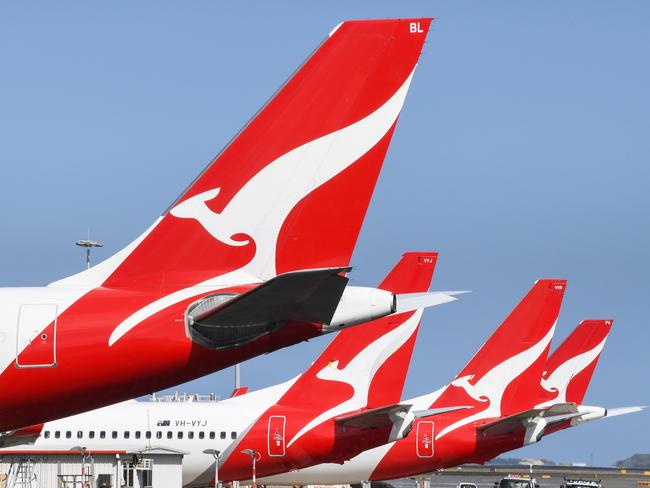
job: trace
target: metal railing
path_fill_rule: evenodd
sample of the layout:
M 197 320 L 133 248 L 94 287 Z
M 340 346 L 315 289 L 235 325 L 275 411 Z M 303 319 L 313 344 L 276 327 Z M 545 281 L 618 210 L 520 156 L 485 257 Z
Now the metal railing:
M 171 395 L 160 395 L 154 394 L 150 395 L 149 400 L 153 402 L 201 402 L 216 402 L 220 401 L 219 395 L 212 393 L 206 395 L 196 394 L 182 393 L 176 392 Z

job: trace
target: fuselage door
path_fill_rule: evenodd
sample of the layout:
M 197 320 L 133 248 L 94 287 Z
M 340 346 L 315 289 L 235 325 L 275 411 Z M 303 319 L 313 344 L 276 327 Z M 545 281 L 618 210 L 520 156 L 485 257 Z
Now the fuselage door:
M 16 366 L 22 368 L 45 367 L 52 367 L 56 365 L 57 304 L 22 304 L 19 310 L 17 325 L 16 346 Z
M 286 416 L 270 416 L 268 423 L 268 455 L 271 457 L 280 457 L 285 456 L 285 436 Z
M 433 457 L 434 450 L 433 446 L 434 438 L 434 423 L 431 421 L 419 421 L 417 425 L 416 440 L 416 453 L 419 458 L 429 458 Z

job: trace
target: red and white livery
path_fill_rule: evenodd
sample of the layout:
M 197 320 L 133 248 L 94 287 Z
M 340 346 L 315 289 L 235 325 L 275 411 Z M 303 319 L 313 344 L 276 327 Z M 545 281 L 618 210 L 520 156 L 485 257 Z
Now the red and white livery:
M 548 359 L 547 355 L 566 283 L 562 280 L 540 280 L 451 383 L 430 394 L 397 403 L 416 332 L 416 313 L 381 319 L 372 328 L 369 324 L 343 331 L 307 372 L 292 381 L 215 404 L 159 404 L 129 402 L 47 424 L 31 431 L 33 445 L 14 447 L 4 452 L 14 453 L 65 450 L 80 444 L 97 451 L 123 449 L 133 451 L 170 442 L 189 453 L 184 459 L 183 472 L 185 486 L 213 486 L 214 461 L 202 451 L 208 447 L 222 450 L 220 480 L 246 480 L 250 475 L 250 458 L 240 451 L 251 449 L 259 453 L 257 467 L 264 484 L 339 484 L 413 476 L 469 462 L 482 463 L 502 453 L 540 440 L 543 435 L 599 418 L 639 411 L 640 407 L 613 409 L 584 406 L 581 402 L 612 323 L 608 320 L 584 321 Z M 336 430 L 352 419 L 348 433 Z M 394 416 L 391 423 L 382 415 L 388 411 Z M 382 286 L 397 273 L 397 267 Z M 398 325 L 390 322 L 404 320 Z
M 407 415 L 409 408 L 399 403 L 422 313 L 422 309 L 395 315 L 341 331 L 324 351 L 304 373 L 285 383 L 215 403 L 171 403 L 130 401 L 50 422 L 31 429 L 33 445 L 22 445 L 0 450 L 0 454 L 69 452 L 74 446 L 83 446 L 91 452 L 139 451 L 152 446 L 174 447 L 188 452 L 183 462 L 184 484 L 212 484 L 215 474 L 213 457 L 202 453 L 207 448 L 221 451 L 220 480 L 227 481 L 245 479 L 250 476 L 250 456 L 241 452 L 249 449 L 258 453 L 258 475 L 266 476 L 325 462 L 342 462 L 366 450 L 399 439 L 409 432 L 413 419 Z M 380 285 L 378 289 L 407 294 L 427 291 L 437 259 L 436 253 L 407 253 Z M 27 432 L 20 437 L 6 440 L 25 442 Z
M 84 411 L 175 385 L 242 361 L 344 327 L 427 304 L 405 300 L 382 290 L 346 286 L 349 262 L 391 138 L 411 82 L 431 19 L 347 21 L 339 25 L 284 85 L 168 209 L 141 236 L 114 256 L 86 271 L 39 288 L 10 288 L 0 290 L 0 431 L 7 431 Z
M 323 464 L 266 478 L 262 482 L 275 485 L 326 484 L 354 483 L 363 480 L 385 480 L 418 475 L 467 463 L 484 463 L 500 454 L 540 440 L 544 434 L 596 419 L 640 411 L 642 407 L 608 409 L 580 405 L 612 321 L 585 321 L 547 361 L 547 356 L 566 284 L 565 280 L 540 280 L 450 384 L 430 394 L 401 402 L 412 405 L 415 410 L 466 405 L 470 408 L 439 415 L 431 419 L 416 419 L 412 433 L 401 440 L 366 451 L 343 465 Z M 557 398 L 575 403 L 556 403 Z

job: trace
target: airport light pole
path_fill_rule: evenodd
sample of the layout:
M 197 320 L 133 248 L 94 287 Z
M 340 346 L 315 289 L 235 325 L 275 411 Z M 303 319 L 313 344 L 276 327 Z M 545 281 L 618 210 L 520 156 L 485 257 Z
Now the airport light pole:
M 240 452 L 251 456 L 252 460 L 252 488 L 257 488 L 256 481 L 256 462 L 261 458 L 260 453 L 252 449 L 245 449 Z
M 102 243 L 96 240 L 87 239 L 84 239 L 76 241 L 75 245 L 82 247 L 86 249 L 86 269 L 90 269 L 90 263 L 91 249 L 95 247 L 103 247 Z
M 219 469 L 219 460 L 221 452 L 221 451 L 214 449 L 206 449 L 202 452 L 213 456 L 215 460 L 215 477 L 214 488 L 220 488 L 221 482 L 220 484 L 218 471 Z

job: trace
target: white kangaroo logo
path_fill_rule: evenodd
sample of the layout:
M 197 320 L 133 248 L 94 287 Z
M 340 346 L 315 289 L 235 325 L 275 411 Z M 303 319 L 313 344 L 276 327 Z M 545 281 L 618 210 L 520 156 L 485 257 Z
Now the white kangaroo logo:
M 275 258 L 276 244 L 281 228 L 289 214 L 298 203 L 310 193 L 340 173 L 356 161 L 378 143 L 394 124 L 403 105 L 413 74 L 412 72 L 401 87 L 378 109 L 364 118 L 346 127 L 304 144 L 286 153 L 267 165 L 255 175 L 237 192 L 220 213 L 212 212 L 205 203 L 218 195 L 220 188 L 215 188 L 191 197 L 175 206 L 170 212 L 174 217 L 194 219 L 214 238 L 230 246 L 244 246 L 249 240 L 238 241 L 231 238 L 236 234 L 245 234 L 251 237 L 256 245 L 256 256 L 245 268 L 250 274 L 265 279 L 275 276 Z
M 182 202 L 173 208 L 170 212 L 174 217 L 183 218 L 194 219 L 211 235 L 216 239 L 231 246 L 243 246 L 249 243 L 249 240 L 238 241 L 231 238 L 235 234 L 234 229 L 227 229 L 227 222 L 220 218 L 221 215 L 213 212 L 206 204 L 206 202 L 213 199 L 219 194 L 221 188 L 215 188 L 192 197 Z
M 608 337 L 605 337 L 600 343 L 590 350 L 569 359 L 556 368 L 546 379 L 542 378 L 541 384 L 544 389 L 552 393 L 557 393 L 556 397 L 552 399 L 537 405 L 537 408 L 548 406 L 555 403 L 566 403 L 566 396 L 568 387 L 572 379 L 591 364 L 598 356 L 601 352 Z
M 473 415 L 463 418 L 441 430 L 435 439 L 439 439 L 451 431 L 475 421 L 486 418 L 497 417 L 501 416 L 501 401 L 506 388 L 512 381 L 520 375 L 538 359 L 550 343 L 555 329 L 554 323 L 545 336 L 536 344 L 499 364 L 489 371 L 474 384 L 469 383 L 473 375 L 464 376 L 452 381 L 450 385 L 462 388 L 471 397 L 481 402 L 489 402 L 487 408 Z
M 287 447 L 289 447 L 309 430 L 327 420 L 342 414 L 356 410 L 365 406 L 368 400 L 369 388 L 377 371 L 391 355 L 395 353 L 412 335 L 417 328 L 423 311 L 419 309 L 407 320 L 402 324 L 373 342 L 364 349 L 343 368 L 339 369 L 337 360 L 329 364 L 318 372 L 316 377 L 323 380 L 340 382 L 350 385 L 353 389 L 353 394 L 351 398 L 322 413 L 308 423 L 292 438 Z

